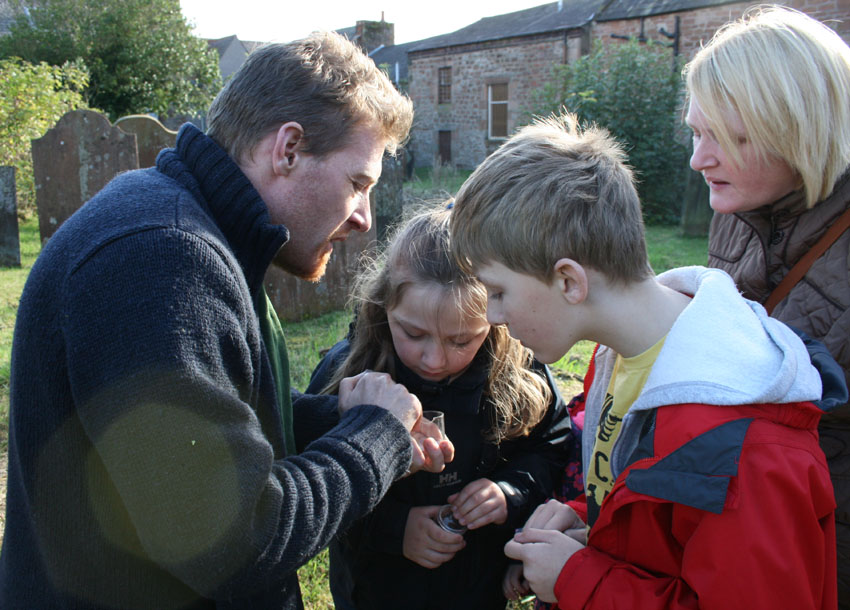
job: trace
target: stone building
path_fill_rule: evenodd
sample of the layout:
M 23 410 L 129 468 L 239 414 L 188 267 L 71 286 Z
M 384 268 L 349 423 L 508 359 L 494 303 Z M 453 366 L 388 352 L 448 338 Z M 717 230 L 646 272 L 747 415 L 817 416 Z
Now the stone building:
M 416 116 L 410 144 L 417 166 L 431 166 L 435 163 L 446 163 L 463 168 L 474 168 L 520 125 L 528 120 L 533 91 L 544 83 L 553 64 L 573 61 L 589 51 L 595 39 L 611 45 L 630 37 L 661 42 L 671 47 L 671 52 L 689 57 L 723 24 L 739 17 L 754 3 L 723 0 L 563 0 L 516 12 L 485 18 L 455 32 L 406 45 L 409 94 L 414 104 Z M 786 4 L 829 24 L 846 40 L 850 42 L 850 5 L 847 0 L 787 0 Z

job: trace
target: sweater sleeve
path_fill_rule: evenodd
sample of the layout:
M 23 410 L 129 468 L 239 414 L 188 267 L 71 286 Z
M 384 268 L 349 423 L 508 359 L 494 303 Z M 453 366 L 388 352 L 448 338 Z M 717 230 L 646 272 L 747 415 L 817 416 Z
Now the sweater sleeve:
M 321 550 L 338 530 L 370 511 L 410 461 L 409 435 L 394 416 L 382 409 L 364 404 L 349 411 L 325 434 L 308 443 L 301 454 L 277 461 L 258 419 L 258 410 L 269 408 L 258 395 L 260 363 L 260 333 L 240 268 L 229 253 L 196 235 L 172 230 L 145 230 L 105 245 L 76 266 L 66 281 L 62 327 L 68 358 L 68 373 L 79 422 L 92 444 L 90 500 L 103 502 L 93 511 L 124 514 L 143 554 L 203 596 L 229 602 L 282 584 L 296 569 Z

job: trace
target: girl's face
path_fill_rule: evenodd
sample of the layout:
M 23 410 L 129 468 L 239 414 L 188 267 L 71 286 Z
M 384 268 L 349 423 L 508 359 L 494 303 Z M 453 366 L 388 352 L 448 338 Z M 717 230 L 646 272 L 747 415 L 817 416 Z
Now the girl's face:
M 732 213 L 753 210 L 776 201 L 799 187 L 799 178 L 795 171 L 783 160 L 777 157 L 759 159 L 754 147 L 748 138 L 742 121 L 738 113 L 730 113 L 728 127 L 735 138 L 743 163 L 739 166 L 720 146 L 696 100 L 691 99 L 686 121 L 693 132 L 693 152 L 690 162 L 691 167 L 702 174 L 710 189 L 710 206 L 718 213 Z
M 458 376 L 468 367 L 488 335 L 490 327 L 484 315 L 474 316 L 455 307 L 455 300 L 449 291 L 435 284 L 413 284 L 407 287 L 397 305 L 386 312 L 395 350 L 398 356 L 405 365 L 423 379 L 437 381 Z

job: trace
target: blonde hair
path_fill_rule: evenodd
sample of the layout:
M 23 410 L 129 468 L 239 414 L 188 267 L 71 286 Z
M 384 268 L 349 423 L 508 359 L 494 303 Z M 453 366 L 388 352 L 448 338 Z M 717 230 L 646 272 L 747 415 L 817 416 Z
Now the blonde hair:
M 545 282 L 553 280 L 555 261 L 567 257 L 604 273 L 611 281 L 627 283 L 651 277 L 639 199 L 621 146 L 604 130 L 594 127 L 579 129 L 575 115 L 566 114 L 541 119 L 521 129 L 479 166 L 461 187 L 456 197 L 452 221 L 453 249 L 462 267 L 471 271 L 494 260 L 515 271 L 531 275 Z
M 253 51 L 212 103 L 208 115 L 208 134 L 238 162 L 251 153 L 256 144 L 271 131 L 288 122 L 298 122 L 304 129 L 305 152 L 321 157 L 343 148 L 355 127 L 365 124 L 379 128 L 387 143 L 387 151 L 393 153 L 407 138 L 413 119 L 412 102 L 397 91 L 384 73 L 357 46 L 338 34 L 329 32 L 316 32 L 306 38 L 283 44 L 270 44 Z
M 458 310 L 469 316 L 482 317 L 486 315 L 487 291 L 477 279 L 461 270 L 450 253 L 449 222 L 452 212 L 443 206 L 418 211 L 407 221 L 396 228 L 385 250 L 357 279 L 353 300 L 357 311 L 348 355 L 323 392 L 336 393 L 342 379 L 368 369 L 385 372 L 396 378 L 394 347 L 386 312 L 399 303 L 406 288 L 413 284 L 430 284 L 449 293 Z M 527 435 L 543 417 L 553 394 L 543 378 L 531 370 L 532 354 L 511 338 L 505 326 L 492 326 L 482 347 L 487 352 L 491 360 L 484 394 L 492 406 L 490 413 L 490 428 L 485 435 L 487 439 L 495 442 Z
M 742 163 L 735 136 L 728 127 L 727 118 L 730 111 L 737 113 L 743 122 L 747 136 L 762 159 L 768 156 L 778 157 L 790 165 L 800 176 L 809 208 L 828 196 L 850 163 L 850 49 L 835 32 L 825 25 L 793 9 L 771 6 L 755 8 L 738 21 L 727 24 L 718 30 L 708 44 L 698 52 L 684 70 L 689 98 L 697 102 L 721 147 L 738 164 Z

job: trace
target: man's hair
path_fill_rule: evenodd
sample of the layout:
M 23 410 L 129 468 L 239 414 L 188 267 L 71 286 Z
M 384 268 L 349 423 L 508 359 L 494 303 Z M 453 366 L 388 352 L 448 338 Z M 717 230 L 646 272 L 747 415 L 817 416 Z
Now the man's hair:
M 622 148 L 606 131 L 595 127 L 579 128 L 574 115 L 566 114 L 538 120 L 520 130 L 481 164 L 459 190 L 452 219 L 453 250 L 461 265 L 471 270 L 496 261 L 514 271 L 531 275 L 548 283 L 554 278 L 554 265 L 560 258 L 569 258 L 603 273 L 612 281 L 627 283 L 644 279 L 652 274 L 648 261 L 640 203 Z
M 304 151 L 321 157 L 345 147 L 353 129 L 362 125 L 377 126 L 388 141 L 387 151 L 391 153 L 406 139 L 412 123 L 413 111 L 411 101 L 396 90 L 383 72 L 356 45 L 334 32 L 316 32 L 306 38 L 283 44 L 268 44 L 253 51 L 212 103 L 208 115 L 208 134 L 238 162 L 251 155 L 255 146 L 263 137 L 290 121 L 298 122 L 304 130 Z
M 760 155 L 780 157 L 799 173 L 805 189 L 806 203 L 810 207 L 830 194 L 837 180 L 850 165 L 850 49 L 835 32 L 825 25 L 795 10 L 777 6 L 749 11 L 742 19 L 723 26 L 685 68 L 688 97 L 699 105 L 722 149 L 740 164 L 736 134 L 730 133 L 727 117 L 730 111 L 736 112 L 744 124 L 746 134 Z

